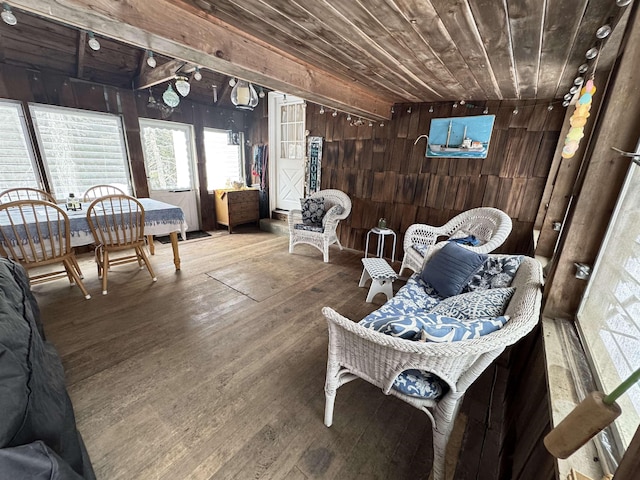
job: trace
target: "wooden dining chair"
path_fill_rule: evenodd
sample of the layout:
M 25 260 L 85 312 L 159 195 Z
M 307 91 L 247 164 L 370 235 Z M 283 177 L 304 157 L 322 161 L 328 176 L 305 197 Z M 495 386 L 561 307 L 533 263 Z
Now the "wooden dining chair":
M 5 190 L 0 193 L 0 203 L 8 203 L 13 201 L 26 200 L 42 200 L 53 203 L 56 203 L 55 198 L 49 193 L 43 190 L 29 187 L 21 187 L 19 188 L 14 188 Z
M 104 185 L 95 185 L 86 190 L 83 195 L 83 201 L 88 202 L 100 197 L 108 195 L 126 195 L 126 192 L 117 187 L 110 185 L 102 184 Z
M 0 205 L 0 255 L 18 262 L 30 272 L 35 268 L 57 263 L 63 263 L 64 270 L 50 271 L 36 275 L 30 275 L 30 283 L 35 284 L 67 276 L 71 284 L 79 287 L 86 299 L 91 298 L 82 281 L 82 275 L 73 251 L 71 247 L 69 219 L 65 211 L 55 204 L 47 201 L 39 200 L 20 200 Z
M 107 195 L 94 200 L 87 209 L 87 219 L 96 244 L 96 259 L 99 277 L 102 278 L 102 294 L 107 295 L 107 280 L 109 267 L 136 260 L 141 269 L 146 267 L 154 282 L 158 280 L 144 250 L 144 229 L 145 213 L 142 204 L 135 198 L 125 195 Z M 125 251 L 133 250 L 135 254 L 111 258 L 112 253 Z

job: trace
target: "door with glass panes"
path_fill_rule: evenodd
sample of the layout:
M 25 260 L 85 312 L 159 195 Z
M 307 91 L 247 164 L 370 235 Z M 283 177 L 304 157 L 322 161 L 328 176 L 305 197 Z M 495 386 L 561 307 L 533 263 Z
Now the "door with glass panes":
M 146 119 L 140 119 L 141 134 L 150 198 L 178 206 L 183 210 L 188 227 L 186 231 L 195 231 L 200 229 L 197 183 L 195 173 L 192 127 L 189 125 L 165 121 Z
M 293 96 L 271 93 L 270 98 L 274 107 L 271 111 L 275 112 L 272 122 L 272 133 L 276 135 L 271 144 L 275 146 L 274 164 L 271 178 L 275 179 L 271 186 L 270 191 L 275 193 L 272 197 L 272 208 L 286 211 L 300 208 L 300 198 L 305 197 L 304 186 L 305 164 L 305 104 L 303 100 Z

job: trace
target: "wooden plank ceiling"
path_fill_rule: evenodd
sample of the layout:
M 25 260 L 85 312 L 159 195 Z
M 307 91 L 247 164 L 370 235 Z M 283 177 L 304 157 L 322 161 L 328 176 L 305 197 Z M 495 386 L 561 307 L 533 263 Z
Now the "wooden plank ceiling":
M 199 84 L 191 83 L 197 95 L 211 99 L 213 83 L 221 89 L 228 83 L 224 75 L 241 77 L 268 88 L 300 96 L 310 101 L 371 118 L 389 118 L 393 103 L 502 100 L 507 99 L 560 99 L 568 92 L 588 49 L 597 44 L 596 31 L 603 24 L 617 25 L 626 8 L 617 7 L 615 0 L 505 0 L 320 0 L 305 2 L 296 0 L 125 0 L 17 0 L 11 3 L 20 21 L 15 27 L 1 26 L 5 62 L 49 68 L 83 78 L 130 87 L 140 74 L 145 74 L 144 51 L 148 48 L 157 53 L 159 65 L 173 60 L 202 67 L 204 78 Z M 105 47 L 98 52 L 78 48 L 84 45 L 82 29 L 94 31 Z M 608 67 L 616 53 L 599 59 L 599 68 Z M 37 15 L 23 17 L 24 10 Z M 73 26 L 65 31 L 61 24 Z M 221 98 L 229 95 L 218 90 Z

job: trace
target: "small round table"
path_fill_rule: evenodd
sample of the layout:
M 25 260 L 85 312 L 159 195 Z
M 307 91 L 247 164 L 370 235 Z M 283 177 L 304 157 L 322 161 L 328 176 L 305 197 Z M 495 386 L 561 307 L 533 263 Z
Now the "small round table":
M 365 251 L 365 259 L 368 255 L 368 249 L 370 237 L 372 233 L 378 236 L 378 240 L 377 247 L 376 256 L 382 258 L 384 253 L 385 238 L 390 235 L 393 237 L 392 264 L 395 260 L 396 240 L 396 233 L 392 229 L 384 228 L 374 227 L 367 233 Z

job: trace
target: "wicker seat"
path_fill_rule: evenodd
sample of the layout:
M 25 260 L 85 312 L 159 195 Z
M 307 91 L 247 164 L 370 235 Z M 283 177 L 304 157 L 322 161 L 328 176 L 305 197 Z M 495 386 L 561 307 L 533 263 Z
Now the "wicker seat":
M 480 207 L 463 212 L 439 227 L 422 224 L 412 224 L 405 232 L 403 245 L 404 249 L 404 257 L 399 273 L 401 274 L 406 267 L 416 272 L 420 272 L 426 257 L 413 246 L 433 247 L 440 239 L 446 239 L 460 235 L 474 235 L 480 242 L 479 246 L 463 246 L 478 253 L 490 253 L 503 244 L 510 233 L 512 228 L 512 221 L 507 214 L 498 209 L 489 207 Z
M 126 192 L 117 187 L 110 185 L 95 185 L 86 190 L 83 195 L 83 201 L 88 202 L 97 198 L 108 195 L 126 195 Z
M 301 210 L 290 210 L 288 218 L 290 237 L 289 248 L 289 252 L 293 254 L 293 249 L 296 244 L 303 243 L 309 244 L 319 249 L 323 254 L 324 263 L 329 261 L 329 246 L 336 242 L 341 250 L 343 248 L 337 236 L 337 228 L 340 221 L 348 217 L 351 211 L 351 199 L 343 192 L 338 190 L 329 189 L 321 190 L 309 196 L 312 198 L 324 198 L 325 211 L 327 212 L 322 221 L 322 226 L 315 231 L 296 228 L 296 225 L 301 226 L 303 222 Z M 334 206 L 340 206 L 342 209 L 333 209 Z
M 82 282 L 82 275 L 71 246 L 69 219 L 65 211 L 53 203 L 43 200 L 21 200 L 0 205 L 0 255 L 9 258 L 18 262 L 30 272 L 30 282 L 34 284 L 57 279 L 66 276 L 72 285 L 77 285 L 87 300 L 91 297 Z M 31 275 L 31 270 L 37 267 L 49 265 L 62 262 L 65 270 L 49 271 L 36 275 Z
M 506 347 L 513 344 L 530 332 L 538 322 L 540 313 L 542 273 L 539 262 L 526 256 L 519 267 L 512 285 L 516 289 L 504 314 L 511 317 L 502 329 L 478 338 L 447 343 L 423 342 L 407 340 L 376 332 L 358 324 L 327 307 L 322 309 L 329 325 L 329 342 L 325 392 L 325 424 L 331 427 L 336 392 L 339 387 L 357 378 L 361 378 L 421 410 L 428 416 L 432 424 L 434 454 L 433 465 L 434 480 L 444 479 L 445 451 L 458 409 L 468 388 Z M 433 373 L 448 384 L 449 390 L 438 400 L 408 396 L 392 388 L 394 381 L 399 374 L 409 368 Z
M 96 260 L 98 268 L 98 274 L 102 279 L 102 294 L 107 295 L 107 282 L 108 272 L 111 266 L 136 261 L 141 269 L 146 267 L 154 283 L 157 279 L 144 249 L 144 231 L 145 213 L 142 204 L 135 198 L 125 195 L 107 195 L 94 200 L 87 209 L 87 219 L 96 244 Z M 111 253 L 120 252 L 127 250 L 134 250 L 134 254 L 116 258 L 111 258 Z
M 56 203 L 55 198 L 47 192 L 39 189 L 27 187 L 23 187 L 19 188 L 15 188 L 6 190 L 0 193 L 0 203 L 5 203 L 22 200 L 41 200 L 53 203 Z

